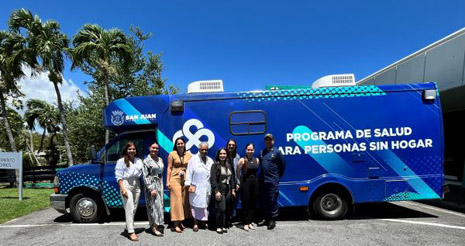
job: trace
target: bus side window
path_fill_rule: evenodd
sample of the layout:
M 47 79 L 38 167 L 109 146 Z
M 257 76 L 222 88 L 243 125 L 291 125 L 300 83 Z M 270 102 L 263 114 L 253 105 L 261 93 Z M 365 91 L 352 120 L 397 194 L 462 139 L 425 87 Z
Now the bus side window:
M 232 112 L 229 117 L 229 125 L 231 134 L 236 135 L 256 135 L 266 133 L 267 129 L 266 115 L 264 111 L 258 110 L 252 110 L 250 111 L 240 111 Z

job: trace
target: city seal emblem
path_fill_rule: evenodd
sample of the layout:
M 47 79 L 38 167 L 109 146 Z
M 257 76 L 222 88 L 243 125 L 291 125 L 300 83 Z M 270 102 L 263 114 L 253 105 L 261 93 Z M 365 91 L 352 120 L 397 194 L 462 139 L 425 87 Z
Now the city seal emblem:
M 123 124 L 124 122 L 124 112 L 123 112 L 119 110 L 114 110 L 116 111 L 112 111 L 111 119 L 111 123 L 116 126 L 119 126 Z

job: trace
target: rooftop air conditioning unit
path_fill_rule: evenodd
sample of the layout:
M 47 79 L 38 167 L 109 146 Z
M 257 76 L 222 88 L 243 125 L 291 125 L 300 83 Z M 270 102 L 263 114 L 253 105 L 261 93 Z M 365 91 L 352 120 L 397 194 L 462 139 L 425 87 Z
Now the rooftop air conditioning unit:
M 194 93 L 198 93 L 217 92 L 222 92 L 224 91 L 223 86 L 223 81 L 221 80 L 201 80 L 203 81 L 198 81 L 192 82 L 188 85 L 188 89 L 187 94 Z
M 354 86 L 356 85 L 355 81 L 355 77 L 354 74 L 338 74 L 336 75 L 331 75 L 325 76 L 317 80 L 312 83 L 312 88 L 330 87 L 349 86 Z

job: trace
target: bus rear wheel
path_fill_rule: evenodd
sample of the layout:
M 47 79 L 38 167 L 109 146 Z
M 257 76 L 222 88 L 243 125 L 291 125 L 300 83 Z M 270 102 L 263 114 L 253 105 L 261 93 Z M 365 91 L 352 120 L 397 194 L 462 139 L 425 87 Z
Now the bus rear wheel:
M 348 210 L 348 206 L 347 201 L 344 196 L 336 192 L 329 191 L 331 192 L 323 192 L 319 194 L 316 198 L 313 203 L 313 210 L 317 216 L 323 219 L 332 220 L 336 220 L 344 218 Z

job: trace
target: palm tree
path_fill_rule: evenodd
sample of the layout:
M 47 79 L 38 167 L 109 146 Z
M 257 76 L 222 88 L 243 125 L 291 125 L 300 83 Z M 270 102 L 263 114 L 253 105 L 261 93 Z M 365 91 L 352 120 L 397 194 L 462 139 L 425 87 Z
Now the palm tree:
M 68 138 L 68 129 L 60 91 L 58 85 L 62 83 L 63 80 L 62 73 L 64 69 L 65 53 L 68 48 L 69 42 L 67 36 L 61 32 L 59 24 L 55 21 L 46 21 L 44 24 L 37 15 L 33 16 L 31 12 L 23 9 L 13 11 L 9 23 L 10 29 L 16 32 L 20 32 L 20 28 L 26 29 L 29 43 L 34 49 L 40 62 L 39 64 L 41 72 L 42 71 L 48 72 L 49 80 L 53 83 L 57 98 L 57 102 L 63 133 L 64 142 L 69 166 L 73 166 L 73 161 L 72 154 Z
M 25 75 L 22 69 L 24 65 L 28 64 L 33 67 L 36 64 L 30 48 L 26 44 L 26 40 L 21 35 L 14 33 L 4 31 L 0 31 L 0 108 L 6 133 L 10 144 L 11 151 L 15 152 L 17 151 L 15 141 L 12 132 L 7 111 L 6 101 L 8 97 L 17 97 L 22 95 L 17 86 L 17 80 Z
M 74 48 L 72 52 L 73 60 L 72 68 L 79 67 L 85 67 L 94 69 L 96 73 L 97 79 L 100 85 L 104 87 L 105 97 L 105 106 L 108 106 L 110 99 L 109 91 L 110 79 L 116 72 L 116 67 L 119 66 L 127 69 L 133 60 L 131 45 L 129 40 L 124 33 L 124 32 L 118 29 L 114 29 L 106 30 L 95 24 L 85 24 L 73 38 L 73 44 Z M 106 129 L 105 142 L 108 143 L 109 139 L 109 131 Z
M 36 153 L 38 153 L 42 150 L 44 138 L 46 132 L 53 133 L 57 132 L 59 129 L 57 125 L 59 118 L 59 114 L 56 109 L 50 104 L 42 100 L 36 99 L 31 99 L 26 102 L 27 109 L 24 115 L 25 120 L 30 130 L 35 130 L 36 121 L 43 130 L 39 148 Z
M 22 134 L 23 129 L 24 131 L 23 119 L 19 113 L 12 108 L 8 106 L 7 106 L 6 110 L 6 114 L 7 116 L 10 129 L 15 141 L 15 145 L 17 149 L 21 149 L 22 143 L 23 143 Z M 4 149 L 10 145 L 10 142 L 6 131 L 1 130 L 0 133 L 0 149 Z M 1 120 L 0 124 L 0 128 L 4 129 L 5 127 L 5 122 L 3 119 L 3 112 L 0 112 L 2 116 L 0 116 Z

